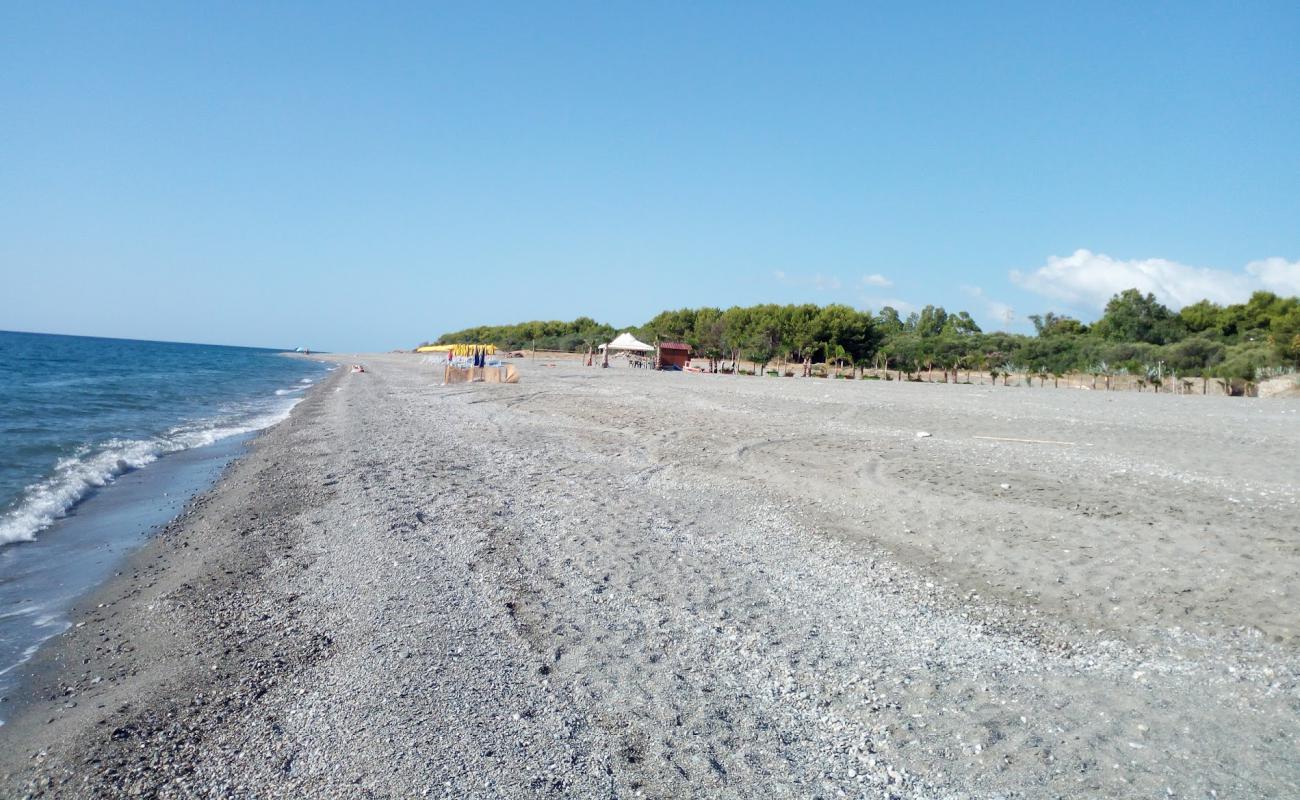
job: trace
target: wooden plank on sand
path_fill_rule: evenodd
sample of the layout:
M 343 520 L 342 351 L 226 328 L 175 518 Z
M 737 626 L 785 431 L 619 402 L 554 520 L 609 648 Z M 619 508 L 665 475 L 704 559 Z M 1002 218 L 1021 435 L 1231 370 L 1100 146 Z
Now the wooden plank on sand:
M 1040 444 L 1073 445 L 1077 444 L 1074 442 L 1034 439 L 985 436 L 973 436 L 972 438 L 984 440 Z

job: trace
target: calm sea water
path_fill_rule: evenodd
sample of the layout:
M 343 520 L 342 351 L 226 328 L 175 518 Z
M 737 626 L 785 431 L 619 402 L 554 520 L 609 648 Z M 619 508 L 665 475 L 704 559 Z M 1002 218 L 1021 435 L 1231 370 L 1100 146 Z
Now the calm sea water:
M 27 664 L 42 642 L 68 628 L 67 610 L 79 598 L 111 576 L 122 559 L 182 508 L 186 500 L 212 482 L 253 433 L 285 418 L 310 385 L 326 375 L 327 366 L 258 349 L 0 332 L 0 735 L 4 735 L 3 721 L 17 704 Z
M 324 366 L 261 349 L 0 332 L 0 546 L 31 540 L 90 493 L 130 470 L 143 468 L 163 456 L 263 428 L 283 418 L 308 385 L 324 374 Z

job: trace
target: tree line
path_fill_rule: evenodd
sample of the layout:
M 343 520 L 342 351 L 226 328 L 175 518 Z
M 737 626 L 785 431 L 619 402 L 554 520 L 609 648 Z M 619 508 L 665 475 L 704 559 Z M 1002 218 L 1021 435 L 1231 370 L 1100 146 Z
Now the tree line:
M 1173 312 L 1151 295 L 1130 288 L 1113 296 L 1099 319 L 1090 325 L 1052 312 L 1031 316 L 1035 335 L 983 331 L 967 311 L 952 313 L 932 304 L 905 316 L 888 305 L 875 314 L 839 304 L 761 305 L 723 309 L 708 307 L 663 311 L 632 332 L 644 341 L 684 341 L 715 369 L 738 369 L 743 359 L 765 372 L 774 364 L 800 364 L 807 375 L 816 362 L 855 372 L 869 368 L 909 378 L 937 371 L 958 381 L 961 371 L 990 373 L 994 376 L 1026 375 L 1047 378 L 1083 373 L 1108 382 L 1113 376 L 1127 375 L 1157 386 L 1181 378 L 1217 379 L 1229 383 L 1248 383 L 1300 367 L 1300 298 L 1257 291 L 1246 303 L 1223 305 L 1202 301 Z M 437 342 L 492 343 L 507 349 L 541 348 L 578 353 L 613 339 L 618 330 L 585 316 L 571 322 L 533 322 L 472 328 L 443 335 Z
M 588 317 L 580 317 L 570 322 L 558 321 L 532 321 L 514 324 L 479 326 L 441 335 L 434 344 L 493 344 L 507 350 L 537 349 L 564 352 L 579 352 L 609 341 L 618 334 L 618 329 L 606 324 L 599 323 Z

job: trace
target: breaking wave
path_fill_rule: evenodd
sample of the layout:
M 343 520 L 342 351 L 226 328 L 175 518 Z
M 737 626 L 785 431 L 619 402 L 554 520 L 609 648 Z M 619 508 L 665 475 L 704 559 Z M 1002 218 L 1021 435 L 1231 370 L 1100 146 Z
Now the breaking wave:
M 34 540 L 38 533 L 66 514 L 79 502 L 96 489 L 106 486 L 125 473 L 145 466 L 168 454 L 212 444 L 227 438 L 264 429 L 286 418 L 300 399 L 294 399 L 273 410 L 242 417 L 236 420 L 225 419 L 175 427 L 162 435 L 143 440 L 112 439 L 58 461 L 50 475 L 26 487 L 12 509 L 0 516 L 0 545 Z

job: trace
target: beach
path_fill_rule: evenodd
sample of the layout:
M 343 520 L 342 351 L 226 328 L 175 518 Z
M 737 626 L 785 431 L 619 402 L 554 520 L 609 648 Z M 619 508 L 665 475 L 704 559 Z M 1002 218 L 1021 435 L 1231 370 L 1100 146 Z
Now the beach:
M 73 625 L 34 656 L 38 676 L 0 729 L 0 796 L 330 797 L 1300 797 L 1300 401 L 1008 387 L 666 373 L 519 360 L 520 383 L 440 386 L 441 369 L 419 355 L 330 356 L 367 372 L 334 371 L 181 514 L 73 611 Z

